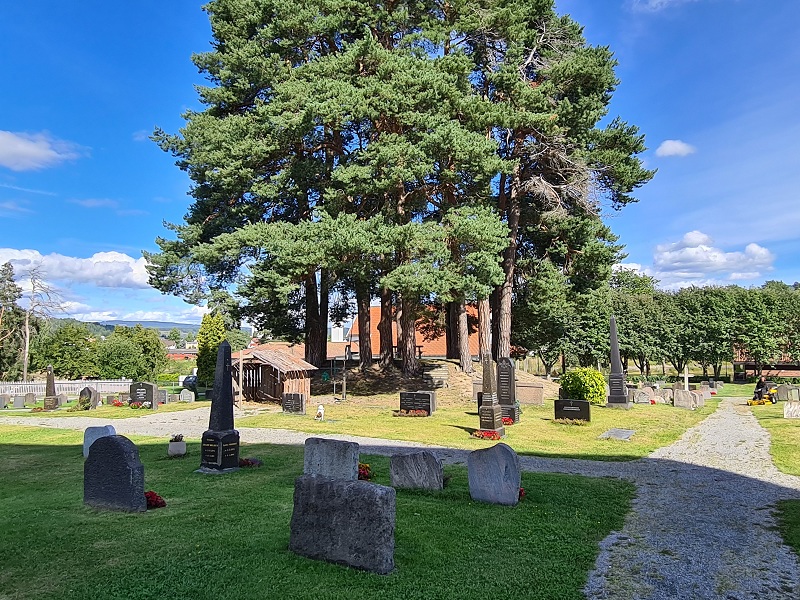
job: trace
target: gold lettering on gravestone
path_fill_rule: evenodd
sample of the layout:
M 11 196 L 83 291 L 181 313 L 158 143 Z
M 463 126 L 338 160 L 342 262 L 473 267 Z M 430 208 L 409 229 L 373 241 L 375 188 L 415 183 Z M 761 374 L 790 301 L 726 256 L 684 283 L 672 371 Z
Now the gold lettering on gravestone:
M 214 442 L 202 442 L 202 450 L 203 462 L 211 464 L 221 464 L 222 460 L 221 451 L 222 449 L 218 443 Z

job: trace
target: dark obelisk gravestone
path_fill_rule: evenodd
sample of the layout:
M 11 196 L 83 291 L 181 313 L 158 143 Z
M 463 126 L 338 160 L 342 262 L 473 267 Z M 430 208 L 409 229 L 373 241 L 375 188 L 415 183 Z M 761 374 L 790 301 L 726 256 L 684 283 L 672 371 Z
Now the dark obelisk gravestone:
M 54 374 L 52 365 L 48 365 L 44 403 L 44 410 L 54 410 L 59 407 L 59 400 L 56 395 Z
M 520 419 L 520 409 L 516 399 L 515 365 L 512 359 L 508 357 L 503 357 L 498 360 L 497 369 L 497 394 L 498 400 L 502 413 L 502 417 L 510 417 L 514 423 L 518 423 Z
M 490 356 L 484 356 L 482 360 L 483 368 L 483 388 L 482 403 L 479 411 L 480 429 L 487 431 L 497 431 L 500 436 L 505 436 L 505 431 L 502 422 L 502 410 L 497 399 L 495 375 L 495 370 Z
M 209 473 L 220 473 L 238 470 L 239 452 L 239 432 L 234 429 L 233 398 L 233 382 L 231 364 L 231 347 L 227 341 L 223 341 L 218 350 L 213 390 L 213 397 L 208 430 L 202 435 L 201 460 L 201 466 L 198 472 Z
M 622 369 L 615 317 L 612 315 L 610 319 L 611 366 L 611 372 L 609 376 L 609 394 L 607 403 L 607 407 L 630 408 L 625 381 L 625 376 Z

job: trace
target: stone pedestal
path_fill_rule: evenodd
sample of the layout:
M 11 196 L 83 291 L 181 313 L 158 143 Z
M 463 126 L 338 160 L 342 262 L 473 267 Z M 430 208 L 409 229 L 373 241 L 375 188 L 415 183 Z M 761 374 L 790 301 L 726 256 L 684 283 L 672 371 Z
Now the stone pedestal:
M 502 422 L 502 410 L 494 395 L 490 396 L 484 393 L 482 405 L 479 410 L 480 430 L 497 431 L 501 437 L 505 435 L 505 431 Z
M 609 375 L 609 388 L 610 392 L 607 401 L 607 407 L 622 408 L 627 409 L 631 407 L 628 396 L 628 391 L 625 384 L 624 374 L 620 373 L 613 373 Z
M 230 472 L 239 469 L 239 432 L 235 430 L 219 431 L 208 430 L 202 435 L 201 454 L 201 463 L 200 472 Z

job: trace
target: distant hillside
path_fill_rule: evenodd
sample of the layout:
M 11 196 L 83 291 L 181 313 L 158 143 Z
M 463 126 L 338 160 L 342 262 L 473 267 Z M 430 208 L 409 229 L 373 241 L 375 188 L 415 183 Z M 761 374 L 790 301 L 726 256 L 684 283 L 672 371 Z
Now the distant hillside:
M 170 322 L 152 321 L 140 321 L 118 320 L 100 321 L 100 325 L 112 327 L 119 325 L 129 327 L 133 327 L 140 323 L 144 328 L 158 329 L 156 330 L 167 332 L 172 329 L 176 328 L 183 333 L 194 332 L 198 332 L 200 324 L 191 324 Z

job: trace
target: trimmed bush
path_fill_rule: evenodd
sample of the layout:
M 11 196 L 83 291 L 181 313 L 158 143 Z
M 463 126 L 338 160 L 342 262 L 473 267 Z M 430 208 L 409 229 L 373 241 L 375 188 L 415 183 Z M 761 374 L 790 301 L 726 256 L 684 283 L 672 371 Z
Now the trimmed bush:
M 568 372 L 560 378 L 560 383 L 564 398 L 579 400 L 586 400 L 593 404 L 605 404 L 606 400 L 605 385 L 605 379 L 601 373 L 595 369 L 589 368 L 579 368 Z

